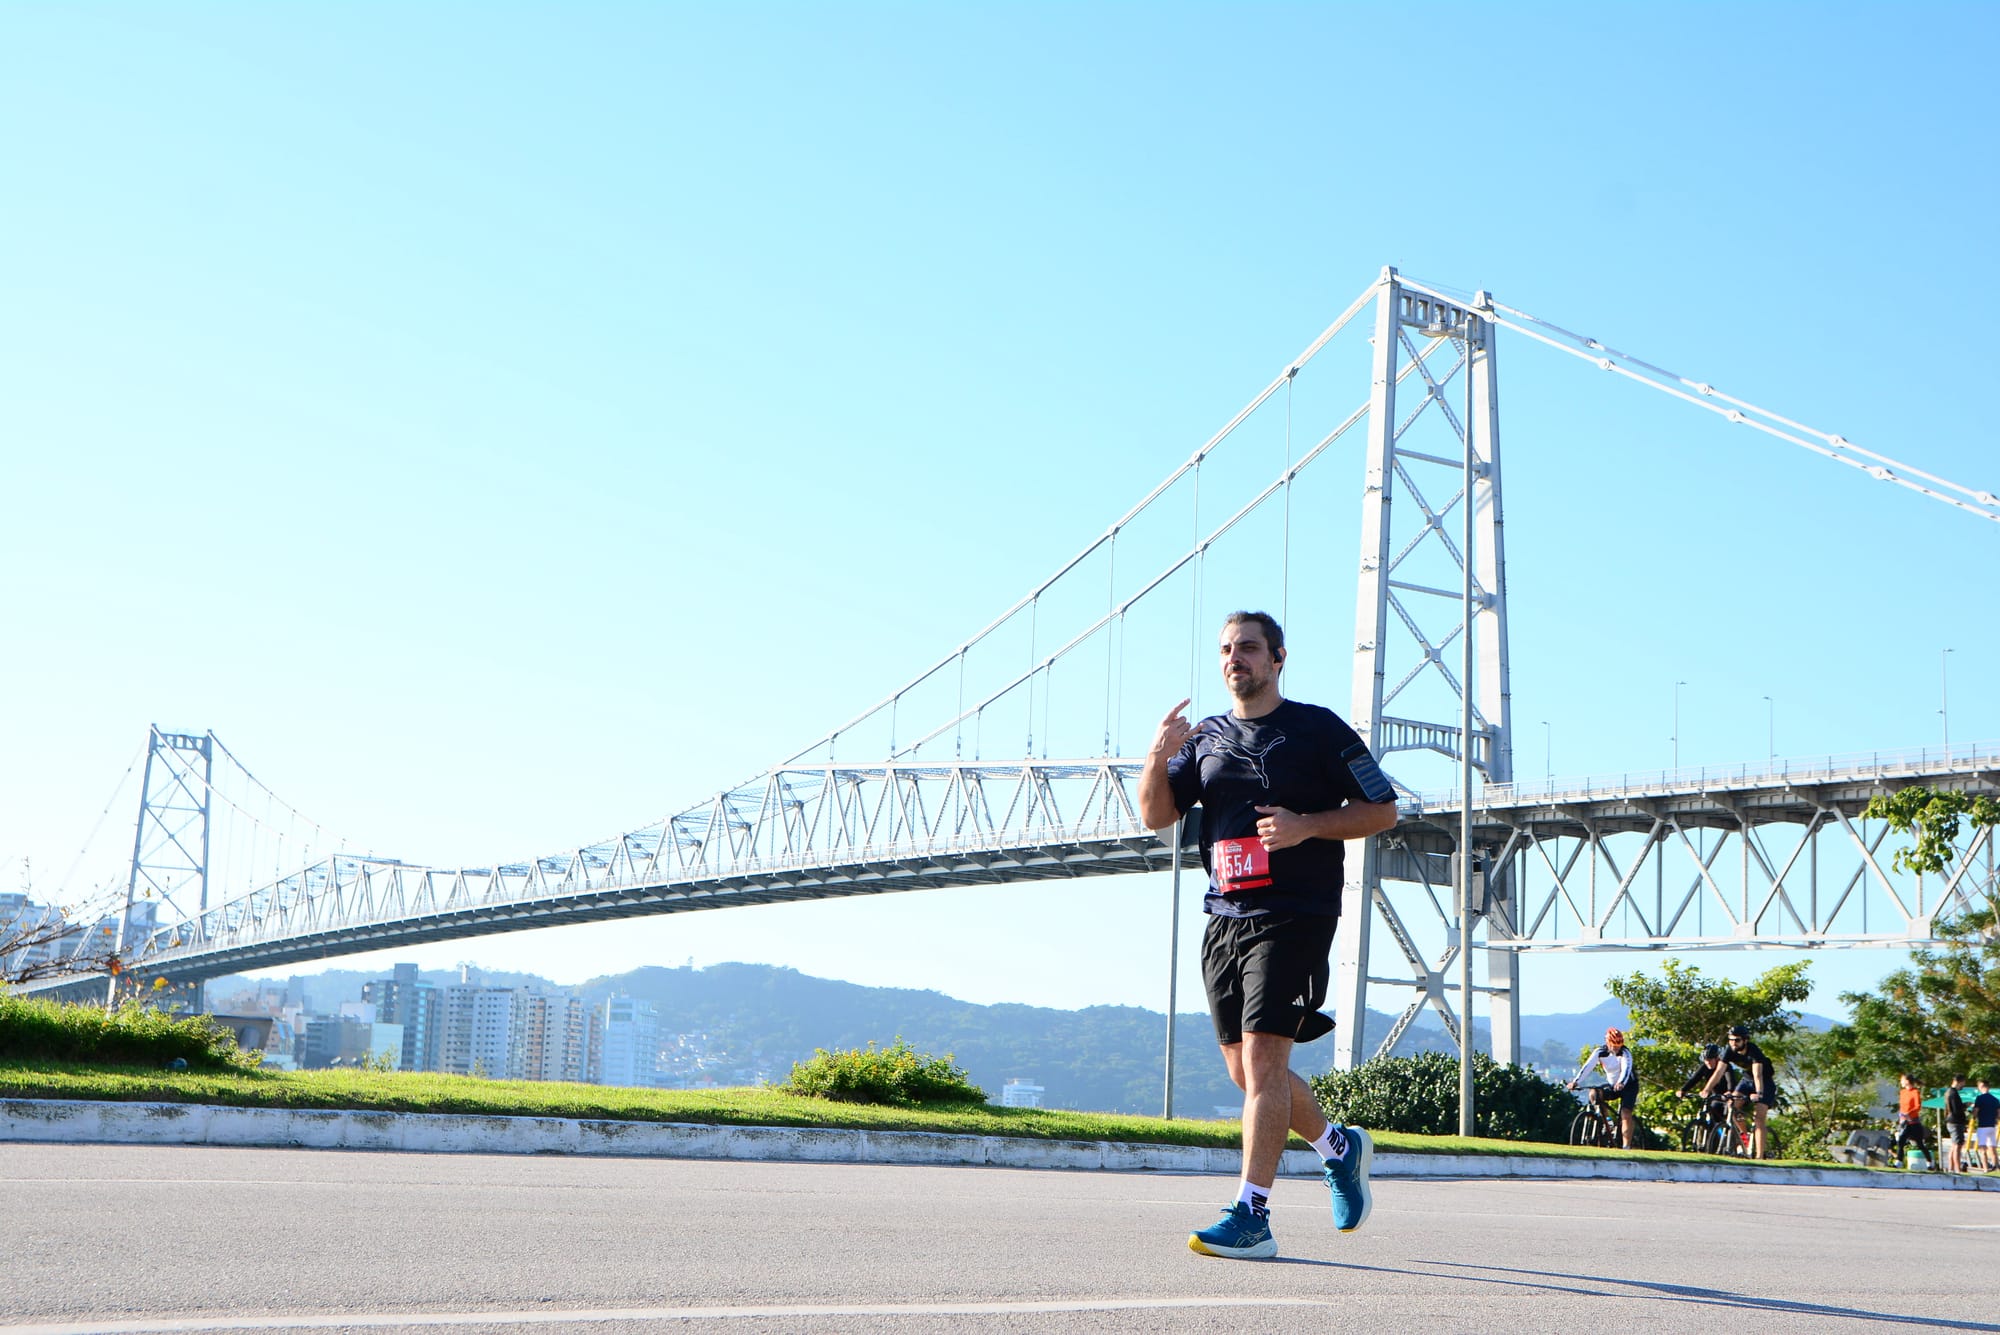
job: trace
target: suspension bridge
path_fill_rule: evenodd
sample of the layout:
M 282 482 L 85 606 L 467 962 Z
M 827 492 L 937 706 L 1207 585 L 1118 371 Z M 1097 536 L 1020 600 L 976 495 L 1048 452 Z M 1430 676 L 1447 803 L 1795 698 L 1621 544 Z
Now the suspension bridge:
M 107 972 L 171 983 L 436 940 L 613 918 L 955 886 L 1170 872 L 1176 924 L 1186 868 L 1199 878 L 1197 813 L 1176 830 L 1152 832 L 1137 819 L 1138 758 L 1161 703 L 1190 693 L 1220 612 L 1204 605 L 1208 584 L 1279 589 L 1279 614 L 1290 620 L 1292 567 L 1338 568 L 1293 516 L 1295 494 L 1314 476 L 1351 502 L 1358 489 L 1326 460 L 1361 455 L 1359 544 L 1348 716 L 1397 784 L 1401 822 L 1348 860 L 1334 1006 L 1356 1016 L 1382 992 L 1401 1015 L 1385 1047 L 1428 1006 L 1456 1039 L 1467 1012 L 1486 1006 L 1496 1058 L 1516 1057 L 1520 957 L 1537 951 L 1906 946 L 1931 940 L 1935 922 L 1997 888 L 1992 830 L 1971 831 L 1943 881 L 1898 873 L 1884 854 L 1885 827 L 1860 818 L 1870 797 L 1913 783 L 2000 795 L 2000 746 L 1961 746 L 1536 783 L 1517 779 L 1509 670 L 1497 354 L 1501 331 L 1975 518 L 2000 523 L 2000 499 L 1776 414 L 1479 294 L 1454 293 L 1387 270 L 1205 443 L 1100 534 L 982 629 L 872 706 L 765 772 L 642 828 L 531 860 L 431 867 L 347 851 L 263 785 L 212 735 L 151 729 L 124 911 L 63 937 L 59 965 L 22 989 L 104 997 Z M 1339 1065 L 1367 1059 L 1358 1023 L 1339 1030 Z M 221 831 L 251 832 L 243 855 Z

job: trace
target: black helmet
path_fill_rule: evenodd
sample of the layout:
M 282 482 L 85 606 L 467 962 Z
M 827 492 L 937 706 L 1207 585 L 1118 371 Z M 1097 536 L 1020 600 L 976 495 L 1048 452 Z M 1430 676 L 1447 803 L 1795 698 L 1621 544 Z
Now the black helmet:
M 1750 1036 L 1747 1028 L 1740 1024 L 1732 1026 L 1728 1031 L 1728 1036 L 1734 1038 L 1743 1038 L 1747 1039 Z
M 1703 1048 L 1702 1055 L 1703 1060 L 1713 1061 L 1719 1059 L 1721 1055 L 1721 1049 L 1719 1045 L 1709 1044 Z

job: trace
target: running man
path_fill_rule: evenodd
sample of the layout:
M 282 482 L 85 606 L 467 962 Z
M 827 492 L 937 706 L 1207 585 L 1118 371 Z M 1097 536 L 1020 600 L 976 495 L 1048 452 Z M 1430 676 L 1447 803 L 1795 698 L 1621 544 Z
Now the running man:
M 1204 1255 L 1251 1259 L 1277 1255 L 1267 1205 L 1289 1129 L 1310 1143 L 1324 1163 L 1336 1228 L 1349 1233 L 1362 1226 L 1372 1206 L 1368 1177 L 1373 1143 L 1365 1130 L 1328 1123 L 1305 1081 L 1288 1066 L 1294 1042 L 1317 1039 L 1333 1026 L 1321 1012 L 1330 978 L 1330 957 L 1344 880 L 1344 842 L 1386 831 L 1398 820 L 1393 789 L 1354 730 L 1330 710 L 1284 699 L 1278 684 L 1286 656 L 1282 628 L 1265 612 L 1237 612 L 1226 619 L 1219 639 L 1220 664 L 1232 711 L 1189 724 L 1184 699 L 1161 720 L 1139 783 L 1140 817 L 1155 831 L 1172 825 L 1198 803 L 1202 807 L 1201 854 L 1209 878 L 1202 966 L 1213 1022 L 1230 1078 L 1244 1091 L 1242 1178 L 1236 1199 L 1216 1223 L 1189 1236 L 1189 1247 Z
M 1772 1062 L 1750 1038 L 1746 1027 L 1738 1023 L 1729 1030 L 1722 1062 L 1705 1092 L 1718 1092 L 1727 1088 L 1727 1074 L 1733 1066 L 1741 1075 L 1735 1093 L 1752 1107 L 1754 1116 L 1752 1156 L 1760 1160 L 1766 1157 L 1766 1124 L 1769 1111 L 1776 1105 L 1775 1069 Z
M 1614 1026 L 1606 1030 L 1604 1043 L 1588 1056 L 1576 1075 L 1567 1085 L 1573 1091 L 1594 1066 L 1603 1070 L 1605 1080 L 1601 1095 L 1593 1091 L 1593 1098 L 1601 1098 L 1607 1106 L 1614 1097 L 1619 1103 L 1622 1147 L 1627 1150 L 1635 1149 L 1634 1119 L 1639 1086 L 1639 1079 L 1633 1054 L 1627 1048 L 1622 1030 Z

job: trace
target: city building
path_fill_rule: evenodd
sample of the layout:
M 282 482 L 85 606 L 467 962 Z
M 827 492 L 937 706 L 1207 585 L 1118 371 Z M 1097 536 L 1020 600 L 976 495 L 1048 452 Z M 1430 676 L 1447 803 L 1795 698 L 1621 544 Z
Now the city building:
M 596 1083 L 619 1086 L 650 1087 L 658 1082 L 659 1035 L 657 1007 L 652 1003 L 620 994 L 607 1000 L 602 1013 L 602 1048 L 595 1079 Z
M 442 996 L 438 986 L 420 981 L 417 964 L 395 964 L 392 978 L 368 982 L 363 986 L 362 1001 L 374 1006 L 380 1021 L 402 1026 L 404 1038 L 398 1069 L 409 1071 L 433 1071 L 441 1069 L 439 1048 L 442 1030 Z
M 439 1069 L 447 1074 L 476 1075 L 491 1079 L 518 1078 L 514 1062 L 522 989 L 462 982 L 444 988 Z
M 1004 1082 L 1000 1101 L 1002 1106 L 1038 1108 L 1043 1106 L 1044 1087 L 1026 1078 L 1010 1078 Z

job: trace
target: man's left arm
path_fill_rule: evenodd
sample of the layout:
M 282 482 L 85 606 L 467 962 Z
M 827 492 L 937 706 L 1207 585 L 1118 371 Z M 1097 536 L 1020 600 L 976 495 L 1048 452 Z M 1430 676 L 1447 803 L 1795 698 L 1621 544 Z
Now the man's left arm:
M 1301 813 L 1279 806 L 1259 806 L 1255 808 L 1260 815 L 1256 830 L 1265 848 L 1272 851 L 1294 846 L 1310 839 L 1345 840 L 1363 838 L 1388 830 L 1398 822 L 1396 801 L 1377 802 L 1352 802 L 1328 811 Z

